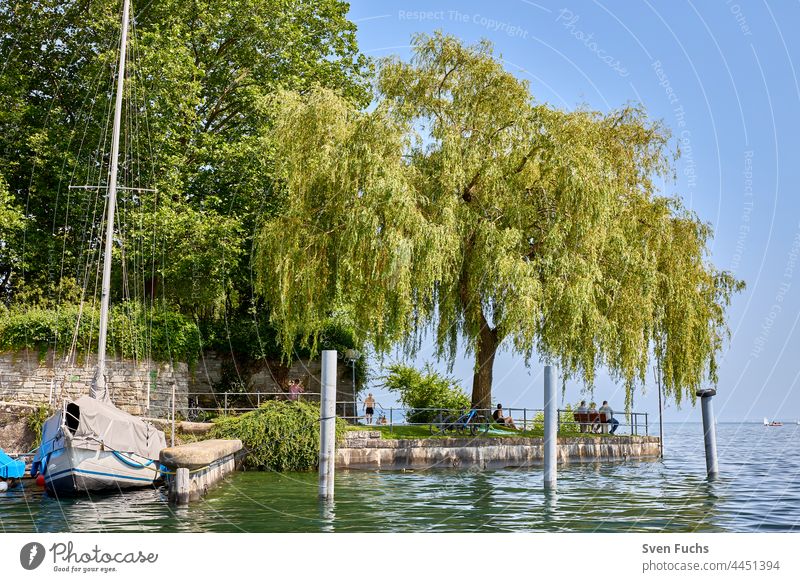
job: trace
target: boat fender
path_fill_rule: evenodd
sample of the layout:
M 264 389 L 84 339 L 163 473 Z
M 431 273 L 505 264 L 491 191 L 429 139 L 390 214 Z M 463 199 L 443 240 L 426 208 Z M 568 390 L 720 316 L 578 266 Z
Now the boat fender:
M 0 492 L 4 492 L 8 490 L 8 483 L 5 481 L 0 481 Z
M 45 480 L 44 475 L 40 474 L 36 477 L 36 484 L 41 487 L 45 487 Z

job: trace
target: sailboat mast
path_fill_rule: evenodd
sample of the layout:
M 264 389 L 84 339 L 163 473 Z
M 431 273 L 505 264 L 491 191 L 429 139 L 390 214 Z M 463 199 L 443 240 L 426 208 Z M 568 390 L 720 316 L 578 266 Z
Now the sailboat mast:
M 108 182 L 107 209 L 105 243 L 101 297 L 101 307 L 98 346 L 97 365 L 91 389 L 91 397 L 101 400 L 110 400 L 106 387 L 105 366 L 110 286 L 114 225 L 116 201 L 118 162 L 125 70 L 128 26 L 129 22 L 129 0 L 123 0 L 123 8 L 119 57 L 116 88 L 116 99 L 113 126 L 110 168 Z

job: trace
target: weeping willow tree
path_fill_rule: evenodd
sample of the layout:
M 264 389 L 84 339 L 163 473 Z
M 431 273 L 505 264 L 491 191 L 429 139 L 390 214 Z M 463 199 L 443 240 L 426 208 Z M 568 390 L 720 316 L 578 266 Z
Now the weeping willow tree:
M 665 392 L 678 402 L 706 381 L 717 381 L 716 358 L 726 334 L 725 308 L 742 283 L 711 265 L 706 247 L 712 231 L 676 199 L 658 196 L 654 180 L 673 175 L 668 132 L 660 123 L 649 120 L 641 107 L 629 106 L 605 114 L 587 110 L 565 111 L 534 102 L 527 83 L 505 71 L 486 42 L 471 47 L 439 33 L 415 37 L 412 61 L 384 60 L 378 77 L 376 106 L 368 112 L 327 90 L 279 95 L 273 136 L 276 177 L 288 200 L 281 215 L 262 224 L 256 252 L 257 287 L 267 300 L 287 351 L 298 342 L 314 345 L 324 321 L 333 313 L 349 317 L 360 334 L 380 351 L 400 342 L 412 353 L 424 332 L 433 329 L 439 357 L 452 362 L 460 348 L 475 357 L 472 404 L 490 407 L 493 363 L 499 348 L 507 347 L 527 360 L 535 354 L 561 366 L 564 378 L 580 378 L 591 388 L 598 366 L 605 366 L 627 389 L 629 406 L 637 383 L 643 385 L 650 360 L 655 357 L 663 369 Z

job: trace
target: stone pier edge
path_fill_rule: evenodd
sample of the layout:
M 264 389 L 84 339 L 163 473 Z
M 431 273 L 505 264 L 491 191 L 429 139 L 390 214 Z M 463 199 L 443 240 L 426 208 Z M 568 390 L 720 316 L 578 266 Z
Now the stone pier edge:
M 474 437 L 423 439 L 383 439 L 379 431 L 353 431 L 346 434 L 344 442 L 336 449 L 336 469 L 374 470 L 378 469 L 395 470 L 408 469 L 497 468 L 535 466 L 543 463 L 544 441 L 539 437 Z M 641 459 L 657 459 L 660 455 L 659 437 L 626 435 L 611 437 L 558 437 L 558 463 L 605 461 L 610 462 Z

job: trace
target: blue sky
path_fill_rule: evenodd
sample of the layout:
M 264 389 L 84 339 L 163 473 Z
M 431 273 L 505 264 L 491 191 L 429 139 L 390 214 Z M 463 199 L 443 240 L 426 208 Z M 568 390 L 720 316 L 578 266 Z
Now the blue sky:
M 529 81 L 535 100 L 568 109 L 583 105 L 605 111 L 633 101 L 643 103 L 652 117 L 664 120 L 684 154 L 677 164 L 677 180 L 662 184 L 662 193 L 678 196 L 715 229 L 711 258 L 718 267 L 733 271 L 747 282 L 747 290 L 737 296 L 728 314 L 732 336 L 723 354 L 716 406 L 719 420 L 800 419 L 800 198 L 798 194 L 800 134 L 800 42 L 791 25 L 800 21 L 800 4 L 784 2 L 685 1 L 602 2 L 565 0 L 560 2 L 513 0 L 489 2 L 432 0 L 427 2 L 351 2 L 350 18 L 357 24 L 360 50 L 375 58 L 394 54 L 408 59 L 411 34 L 441 29 L 469 41 L 489 38 L 509 71 Z M 542 407 L 542 365 L 534 361 L 527 369 L 522 359 L 506 351 L 496 360 L 494 396 L 506 406 Z M 595 398 L 623 408 L 624 390 L 602 373 L 595 390 Z M 652 379 L 645 394 L 637 394 L 634 409 L 657 413 L 657 397 Z M 686 403 L 680 410 L 671 404 L 664 415 L 667 420 L 699 420 L 699 410 Z M 472 360 L 458 361 L 453 372 L 468 390 L 471 386 Z M 567 387 L 566 402 L 574 402 L 581 397 L 581 385 L 573 382 Z M 373 391 L 384 406 L 392 402 L 392 397 L 376 387 Z M 416 363 L 432 360 L 432 349 L 425 348 Z

